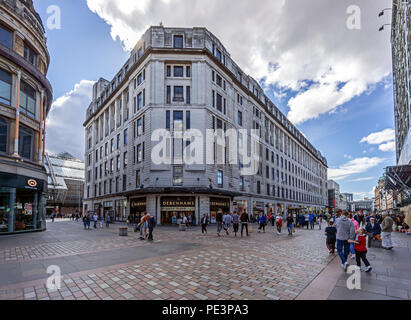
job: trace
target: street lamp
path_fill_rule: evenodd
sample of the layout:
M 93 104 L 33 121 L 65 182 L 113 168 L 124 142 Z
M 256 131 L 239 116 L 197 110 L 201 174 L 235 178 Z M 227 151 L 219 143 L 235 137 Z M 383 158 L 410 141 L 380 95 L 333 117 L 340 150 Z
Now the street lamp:
M 388 10 L 392 10 L 392 8 L 388 8 L 384 9 L 380 12 L 378 16 L 380 17 L 383 16 L 385 11 Z
M 381 26 L 379 30 L 380 32 L 384 30 L 384 26 L 391 26 L 391 24 L 385 24 Z

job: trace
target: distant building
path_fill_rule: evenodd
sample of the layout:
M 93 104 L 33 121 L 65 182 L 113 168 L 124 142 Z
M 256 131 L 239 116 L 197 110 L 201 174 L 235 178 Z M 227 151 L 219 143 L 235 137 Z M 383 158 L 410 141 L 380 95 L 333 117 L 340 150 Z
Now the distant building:
M 342 193 L 346 199 L 347 202 L 353 202 L 354 200 L 354 195 L 351 193 Z
M 374 199 L 363 199 L 365 200 L 354 201 L 350 203 L 351 209 L 351 211 L 358 212 L 356 211 L 373 212 L 374 210 Z
M 71 213 L 80 212 L 82 211 L 83 198 L 84 191 L 85 173 L 84 174 L 85 167 L 84 163 L 67 153 L 63 153 L 56 156 L 53 156 L 46 153 L 46 168 L 48 176 L 48 185 L 47 212 L 49 216 L 52 212 L 56 212 L 60 215 L 65 216 Z
M 335 211 L 340 210 L 340 187 L 338 183 L 332 180 L 328 180 L 328 203 L 329 209 L 335 212 Z

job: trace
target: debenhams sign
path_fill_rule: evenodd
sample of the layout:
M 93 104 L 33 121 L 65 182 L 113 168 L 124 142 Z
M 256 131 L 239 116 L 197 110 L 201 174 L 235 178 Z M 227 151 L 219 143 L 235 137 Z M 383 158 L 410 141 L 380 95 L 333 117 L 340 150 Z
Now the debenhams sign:
M 181 200 L 163 199 L 161 203 L 162 209 L 162 211 L 191 211 L 195 209 L 195 201 L 193 200 Z

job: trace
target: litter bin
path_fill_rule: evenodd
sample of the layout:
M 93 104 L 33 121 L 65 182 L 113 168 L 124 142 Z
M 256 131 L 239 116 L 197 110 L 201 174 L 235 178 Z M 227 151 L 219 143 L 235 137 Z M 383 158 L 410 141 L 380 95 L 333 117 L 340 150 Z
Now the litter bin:
M 119 236 L 128 236 L 128 228 L 124 227 L 120 228 L 119 229 Z

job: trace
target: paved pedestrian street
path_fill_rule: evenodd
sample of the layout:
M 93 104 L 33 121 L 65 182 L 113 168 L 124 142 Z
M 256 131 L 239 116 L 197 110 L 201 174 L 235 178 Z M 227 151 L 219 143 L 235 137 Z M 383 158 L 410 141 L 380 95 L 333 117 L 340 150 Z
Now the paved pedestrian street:
M 203 236 L 199 228 L 193 228 L 183 233 L 172 227 L 159 227 L 155 230 L 153 243 L 138 240 L 138 235 L 129 228 L 129 236 L 118 237 L 119 224 L 111 225 L 110 229 L 84 230 L 80 222 L 58 221 L 48 224 L 47 232 L 0 237 L 0 299 L 5 300 L 139 300 L 233 300 L 289 300 L 305 298 L 320 298 L 317 293 L 326 293 L 322 298 L 339 299 L 345 296 L 344 275 L 337 258 L 329 255 L 325 247 L 323 231 L 297 229 L 297 233 L 291 239 L 286 232 L 278 237 L 271 225 L 265 234 L 256 233 L 256 227 L 250 237 L 216 236 L 216 228 L 210 227 L 208 235 Z M 63 276 L 60 290 L 47 289 L 47 268 L 52 265 L 59 266 Z M 402 282 L 400 290 L 384 290 L 385 296 L 392 294 L 391 298 L 408 299 L 411 288 L 411 280 L 407 283 Z M 406 236 L 393 234 L 394 243 L 409 254 L 410 242 Z M 388 260 L 389 252 L 377 253 L 370 252 L 371 264 L 376 257 L 382 261 Z M 376 261 L 375 266 L 384 272 L 382 262 Z M 402 261 L 402 268 L 410 267 L 409 261 Z M 331 271 L 336 275 L 331 278 L 323 277 Z M 391 274 L 385 269 L 385 283 Z M 316 289 L 317 281 L 321 285 Z

